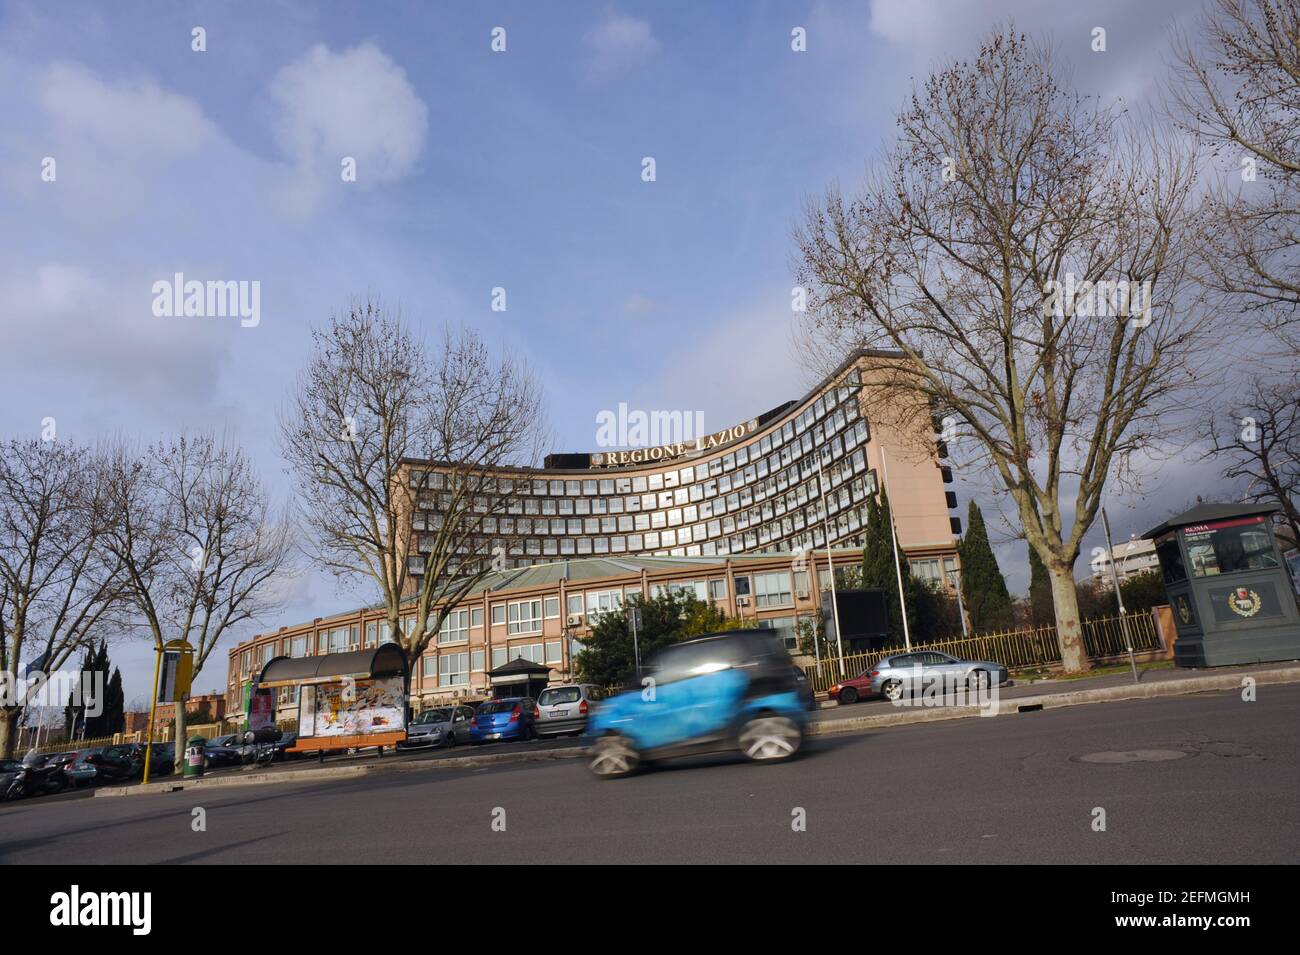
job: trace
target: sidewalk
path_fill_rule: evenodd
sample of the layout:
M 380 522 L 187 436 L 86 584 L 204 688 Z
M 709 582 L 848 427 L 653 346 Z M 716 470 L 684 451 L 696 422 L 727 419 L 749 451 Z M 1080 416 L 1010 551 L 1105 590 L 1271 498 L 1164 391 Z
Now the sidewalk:
M 1259 686 L 1300 682 L 1300 661 L 1198 670 L 1161 669 L 1138 672 L 1141 680 L 1135 684 L 1130 672 L 1070 680 L 1050 679 L 1000 688 L 995 706 L 953 705 L 895 705 L 883 700 L 819 710 L 812 715 L 807 735 L 820 736 L 882 727 L 983 716 L 1000 716 L 1067 706 L 1240 689 L 1243 678 L 1252 677 Z M 311 759 L 258 767 L 245 767 L 211 774 L 197 781 L 171 777 L 145 785 L 100 787 L 85 794 L 110 797 L 272 783 L 296 783 L 360 777 L 371 773 L 481 767 L 495 764 L 579 758 L 586 754 L 582 739 L 565 739 L 449 749 L 399 751 L 379 757 L 373 753 L 329 757 L 323 765 Z

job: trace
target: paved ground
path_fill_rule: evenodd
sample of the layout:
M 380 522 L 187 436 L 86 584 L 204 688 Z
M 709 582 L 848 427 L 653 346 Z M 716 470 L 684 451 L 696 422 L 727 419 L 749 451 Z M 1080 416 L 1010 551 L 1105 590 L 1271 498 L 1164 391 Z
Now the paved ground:
M 682 761 L 626 780 L 602 782 L 590 778 L 579 761 L 520 763 L 477 769 L 412 770 L 310 785 L 289 784 L 110 799 L 36 800 L 0 806 L 0 862 L 308 862 L 775 862 L 1296 863 L 1300 849 L 1300 685 L 1261 687 L 1257 703 L 1243 703 L 1235 692 L 1068 708 L 990 719 L 967 719 L 814 739 L 801 759 L 783 765 L 753 766 L 729 757 Z M 1150 750 L 1141 760 L 1095 763 L 1081 757 Z M 190 829 L 196 807 L 206 811 L 206 832 Z M 1092 831 L 1095 808 L 1106 810 L 1106 832 Z M 806 813 L 806 832 L 791 831 L 797 811 Z

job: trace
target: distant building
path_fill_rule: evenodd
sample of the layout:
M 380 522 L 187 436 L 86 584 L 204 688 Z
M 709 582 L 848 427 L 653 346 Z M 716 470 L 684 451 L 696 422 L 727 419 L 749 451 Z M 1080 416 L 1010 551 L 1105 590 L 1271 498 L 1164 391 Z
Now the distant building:
M 1103 552 L 1098 554 L 1090 563 L 1093 579 L 1107 589 L 1112 587 L 1111 560 L 1115 561 L 1115 572 L 1122 583 L 1140 574 L 1160 570 L 1153 540 L 1132 537 L 1128 541 L 1117 544 L 1111 553 Z

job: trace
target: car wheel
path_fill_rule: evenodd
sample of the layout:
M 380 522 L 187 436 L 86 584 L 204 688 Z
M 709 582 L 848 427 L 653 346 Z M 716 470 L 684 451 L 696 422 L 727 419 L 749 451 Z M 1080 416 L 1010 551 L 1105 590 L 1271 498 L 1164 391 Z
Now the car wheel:
M 589 768 L 594 775 L 603 778 L 617 778 L 627 776 L 636 771 L 640 762 L 639 756 L 635 749 L 625 737 L 615 734 L 600 737 L 592 747 Z
M 786 717 L 767 714 L 748 721 L 741 730 L 739 740 L 741 752 L 749 759 L 755 761 L 777 761 L 789 758 L 797 752 L 802 740 L 802 732 L 797 723 Z
M 882 693 L 885 698 L 891 702 L 895 702 L 901 699 L 903 695 L 903 685 L 901 681 L 895 680 L 891 680 L 882 685 Z
M 839 702 L 842 704 L 852 704 L 857 702 L 859 697 L 858 691 L 853 687 L 849 686 L 841 689 L 839 696 Z

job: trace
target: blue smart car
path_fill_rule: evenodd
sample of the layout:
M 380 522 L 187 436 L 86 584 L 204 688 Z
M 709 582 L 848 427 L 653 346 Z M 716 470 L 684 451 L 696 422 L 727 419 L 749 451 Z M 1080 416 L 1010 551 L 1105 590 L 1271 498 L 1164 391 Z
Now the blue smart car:
M 643 762 L 683 755 L 737 749 L 753 761 L 774 762 L 791 758 L 801 745 L 808 714 L 787 652 L 773 630 L 745 629 L 700 637 L 664 648 L 642 673 L 641 688 L 603 700 L 589 719 L 590 769 L 597 776 L 607 778 L 627 776 Z

